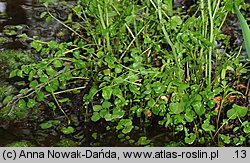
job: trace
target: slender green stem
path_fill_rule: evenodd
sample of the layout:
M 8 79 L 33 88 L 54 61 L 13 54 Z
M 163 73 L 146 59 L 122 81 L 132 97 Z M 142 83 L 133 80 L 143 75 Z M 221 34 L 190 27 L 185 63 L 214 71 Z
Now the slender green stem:
M 213 17 L 214 20 L 215 18 L 215 17 L 220 5 L 220 1 L 222 0 L 218 0 L 217 3 L 215 0 L 216 6 L 214 10 L 213 14 L 212 18 Z
M 200 3 L 201 16 L 202 20 L 202 26 L 201 30 L 202 30 L 201 32 L 203 37 L 205 38 L 206 37 L 207 25 L 207 19 L 205 18 L 205 14 L 204 10 L 205 10 L 204 4 L 204 0 L 201 0 Z M 202 59 L 203 57 L 204 49 L 202 46 L 200 50 L 200 54 L 199 58 Z M 205 75 L 206 79 L 208 75 L 207 72 L 208 72 L 207 67 L 208 67 L 207 64 L 208 64 L 206 61 L 205 70 Z M 206 54 L 205 59 L 207 62 L 207 56 Z
M 69 125 L 70 124 L 70 120 L 68 116 L 64 111 L 58 101 L 54 93 L 52 92 L 51 94 L 55 101 L 57 105 L 61 111 L 65 116 L 68 120 Z
M 225 12 L 225 15 L 223 19 L 221 25 L 220 23 L 219 29 L 221 29 L 224 23 L 225 22 L 228 15 L 228 12 Z
M 97 7 L 98 5 L 98 8 L 99 16 L 103 30 L 106 31 L 107 28 L 109 23 L 107 22 L 109 22 L 108 17 L 107 5 L 105 2 L 104 6 L 105 14 L 106 16 L 103 15 L 103 13 L 100 3 L 98 3 Z M 106 36 L 105 37 L 106 41 L 105 41 L 107 48 L 107 49 L 110 53 L 111 49 L 110 42 L 109 33 L 110 32 L 106 32 Z M 105 25 L 104 16 L 106 19 L 106 23 Z
M 87 88 L 85 86 L 83 87 L 79 87 L 71 89 L 64 90 L 62 91 L 54 92 L 53 94 L 55 95 L 65 93 L 74 91 L 79 90 Z M 44 96 L 46 97 L 51 96 L 49 95 L 51 94 L 47 94 L 47 95 Z
M 99 16 L 103 29 L 106 29 L 106 27 L 103 17 L 103 13 L 100 5 L 98 2 L 98 8 Z
M 131 46 L 135 41 L 138 36 L 143 30 L 146 26 L 147 24 L 146 25 L 141 28 L 141 29 L 133 39 L 127 47 L 121 56 L 119 60 L 121 60 L 124 56 Z
M 70 27 L 58 19 L 53 15 L 51 14 L 48 8 L 47 7 L 47 11 L 50 16 L 58 22 L 67 28 L 75 34 L 86 41 L 90 41 L 86 39 L 81 35 L 74 30 Z
M 106 22 L 106 26 L 108 29 L 109 25 L 109 15 L 108 8 L 108 4 L 105 3 L 105 7 L 104 10 L 105 8 Z M 110 53 L 111 51 L 111 47 L 110 42 L 109 31 L 107 30 L 106 36 L 107 48 Z
M 210 22 L 210 42 L 213 44 L 214 41 L 214 21 L 213 17 L 211 4 L 211 0 L 209 0 L 207 1 L 208 5 L 209 16 Z M 211 82 L 212 66 L 212 59 L 213 45 L 212 46 L 209 47 L 208 60 L 208 83 L 210 86 Z
M 179 70 L 178 73 L 179 79 L 181 79 L 182 78 L 181 73 L 181 67 L 179 62 L 178 59 L 175 47 L 171 40 L 170 39 L 169 34 L 168 34 L 166 29 L 164 23 L 162 15 L 162 7 L 161 9 L 162 0 L 157 0 L 157 5 L 158 5 L 157 9 L 158 11 L 158 15 L 161 26 L 164 36 L 171 48 L 175 59 L 175 61 Z
M 134 30 L 135 35 L 137 35 L 138 31 L 137 33 L 137 25 L 136 20 L 135 18 L 133 22 Z M 135 43 L 137 48 L 140 48 L 139 43 L 138 37 L 135 38 Z M 133 3 L 133 6 L 132 15 L 135 15 L 135 6 Z

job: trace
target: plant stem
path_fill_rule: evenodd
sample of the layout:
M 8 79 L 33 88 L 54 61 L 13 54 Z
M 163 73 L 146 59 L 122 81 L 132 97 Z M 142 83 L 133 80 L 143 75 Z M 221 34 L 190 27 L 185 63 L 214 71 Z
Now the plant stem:
M 210 42 L 213 44 L 214 41 L 214 21 L 213 17 L 211 4 L 211 0 L 209 0 L 207 1 L 208 5 L 209 16 L 210 22 Z M 210 86 L 211 82 L 212 66 L 212 59 L 213 45 L 212 46 L 209 47 L 208 60 L 208 83 Z
M 175 47 L 174 46 L 174 45 L 170 39 L 169 35 L 168 34 L 164 25 L 164 23 L 161 11 L 162 10 L 161 8 L 162 0 L 157 0 L 157 5 L 158 5 L 157 9 L 158 11 L 158 15 L 160 23 L 164 36 L 171 48 L 173 53 L 176 64 L 177 64 L 178 72 L 179 79 L 181 80 L 182 76 L 181 75 L 182 70 L 181 72 L 181 67 L 179 62 L 178 59 Z
M 130 43 L 125 50 L 119 59 L 121 61 L 124 56 L 131 46 L 135 41 L 138 36 L 143 30 L 145 28 L 147 24 L 146 22 L 146 25 L 141 28 L 140 30 Z
M 68 124 L 70 124 L 70 120 L 68 116 L 64 111 L 60 105 L 54 93 L 52 91 L 51 95 L 52 93 L 52 96 L 54 99 L 57 105 L 62 112 L 68 120 Z
M 88 42 L 90 41 L 86 39 L 81 35 L 74 30 L 70 27 L 58 19 L 53 15 L 51 14 L 48 8 L 47 7 L 47 11 L 50 16 L 54 19 L 65 27 L 67 28 L 75 34 L 86 41 Z
M 137 35 L 138 31 L 137 33 L 137 28 L 136 17 L 133 22 L 134 30 L 135 35 L 137 36 Z M 140 49 L 138 38 L 139 37 L 136 37 L 135 41 L 136 47 Z M 133 6 L 132 15 L 135 15 L 135 6 L 133 3 Z
M 201 31 L 202 35 L 205 39 L 206 36 L 207 26 L 207 19 L 205 17 L 204 8 L 205 10 L 204 4 L 204 0 L 201 0 L 200 3 L 201 16 L 202 20 L 202 26 Z M 199 59 L 201 60 L 203 59 L 203 55 L 204 49 L 202 46 L 200 50 Z M 205 75 L 206 79 L 208 75 L 207 72 L 208 72 L 207 69 L 208 65 L 207 67 L 207 62 L 206 62 L 205 69 Z M 208 61 L 207 60 L 207 56 L 205 56 L 205 61 Z M 201 69 L 203 69 L 202 66 Z
M 108 26 L 108 16 L 107 5 L 105 2 L 104 6 L 106 17 L 106 25 L 104 19 L 103 20 L 103 16 L 104 18 L 103 13 L 100 3 L 98 3 L 98 8 L 99 16 L 103 30 L 106 32 L 105 40 L 106 38 L 106 44 L 108 52 L 112 51 L 111 50 L 109 35 L 109 31 L 108 33 L 106 30 Z

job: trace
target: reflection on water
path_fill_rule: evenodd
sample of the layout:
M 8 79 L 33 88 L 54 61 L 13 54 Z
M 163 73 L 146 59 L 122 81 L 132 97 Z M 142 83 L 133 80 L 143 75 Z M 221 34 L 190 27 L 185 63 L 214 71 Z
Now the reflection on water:
M 22 39 L 15 37 L 19 34 L 24 33 L 31 37 L 34 36 L 38 36 L 38 38 L 46 41 L 53 40 L 60 42 L 70 37 L 65 37 L 68 31 L 58 22 L 52 19 L 49 23 L 45 23 L 45 18 L 40 18 L 40 15 L 45 9 L 43 5 L 38 3 L 37 0 L 0 0 L 0 53 L 7 49 L 13 49 L 17 50 L 24 49 L 29 49 L 29 41 L 26 42 Z M 33 138 L 32 127 L 28 126 L 24 126 L 23 124 L 17 125 L 15 126 L 16 122 L 9 124 L 0 120 L 0 146 L 2 146 L 17 140 L 24 140 L 31 139 L 35 141 L 37 140 Z M 67 15 L 69 6 L 60 4 L 51 6 L 51 13 L 63 21 L 67 20 Z M 54 136 L 55 138 L 48 141 L 42 132 L 40 136 L 36 134 L 36 138 L 40 137 L 46 140 L 43 141 L 48 143 L 48 142 L 52 141 L 58 142 L 60 134 Z M 0 77 L 0 83 L 6 80 Z M 4 65 L 0 63 L 0 70 L 1 66 Z M 70 2 L 74 3 L 77 1 L 72 1 Z M 4 54 L 8 56 L 8 53 Z M 39 120 L 42 118 L 40 116 Z M 31 54 L 35 54 L 35 52 Z
M 5 13 L 6 9 L 6 3 L 4 2 L 0 2 L 0 12 Z
M 32 6 L 33 2 L 32 0 L 1 0 L 0 5 L 0 35 L 2 38 L 3 39 L 7 39 L 8 41 L 1 42 L 0 45 L 0 49 L 22 49 L 26 47 L 26 46 L 21 43 L 22 42 L 16 40 L 13 36 L 6 38 L 6 36 L 3 31 L 6 30 L 6 27 L 12 25 L 24 25 L 28 24 L 28 17 L 31 16 L 32 13 L 26 11 L 24 7 L 25 6 Z M 19 34 L 22 33 L 25 29 L 24 27 L 21 31 L 16 31 L 18 35 Z
M 7 24 L 11 25 L 24 24 L 26 23 L 26 13 L 24 9 L 23 10 L 22 5 L 25 5 L 26 3 L 26 1 L 24 0 L 6 0 L 6 13 L 8 18 L 7 20 Z
M 33 0 L 6 0 L 1 2 L 0 3 L 0 12 L 5 13 L 6 13 L 6 17 L 7 16 L 4 23 L 1 25 L 7 25 L 5 24 L 11 25 L 26 24 L 27 20 L 27 13 L 23 7 L 24 6 L 28 6 L 33 4 L 32 1 Z
M 19 31 L 18 30 L 18 34 L 22 33 L 26 33 L 30 37 L 34 36 L 38 36 L 38 39 L 43 39 L 41 40 L 47 41 L 52 40 L 59 41 L 65 40 L 65 35 L 67 31 L 61 24 L 56 21 L 52 19 L 49 23 L 45 23 L 45 19 L 40 17 L 40 15 L 45 9 L 43 5 L 38 3 L 37 0 L 0 0 L 0 37 L 5 35 L 3 31 L 7 27 L 11 25 L 20 25 L 24 28 Z M 0 43 L 0 49 L 21 49 L 29 47 L 29 44 L 20 41 L 15 36 L 11 37 L 12 41 L 7 43 Z M 50 7 L 51 11 L 58 18 L 63 21 L 67 19 L 67 14 L 69 7 L 66 5 L 62 5 L 58 4 Z M 72 3 L 76 3 L 73 0 Z

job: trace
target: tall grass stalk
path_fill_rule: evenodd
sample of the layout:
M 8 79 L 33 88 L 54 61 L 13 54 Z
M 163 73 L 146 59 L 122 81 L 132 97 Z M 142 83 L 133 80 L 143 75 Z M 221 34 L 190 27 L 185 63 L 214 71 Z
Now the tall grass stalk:
M 245 19 L 241 13 L 239 9 L 235 4 L 234 7 L 235 5 L 236 14 L 239 20 L 242 31 L 244 42 L 245 42 L 246 50 L 248 54 L 248 59 L 250 59 L 250 30 L 248 25 Z
M 209 0 L 207 1 L 208 5 L 209 16 L 210 22 L 210 42 L 213 43 L 214 41 L 214 18 L 212 12 L 211 0 Z M 212 58 L 213 46 L 211 46 L 209 47 L 208 60 L 208 83 L 210 86 L 211 82 L 212 66 Z
M 173 55 L 178 69 L 179 70 L 178 72 L 178 76 L 180 80 L 182 79 L 181 70 L 181 65 L 179 61 L 179 59 L 177 55 L 176 49 L 172 41 L 171 40 L 167 31 L 164 24 L 164 20 L 162 16 L 162 0 L 157 0 L 157 8 L 156 8 L 158 12 L 158 15 L 161 27 L 162 30 L 165 38 L 167 42 L 170 46 L 172 50 Z M 154 7 L 155 5 L 153 1 L 152 0 L 151 2 L 153 5 Z
M 105 2 L 104 6 L 105 14 L 103 12 L 103 8 L 102 8 L 100 3 L 99 2 L 98 0 L 98 8 L 99 16 L 103 30 L 106 30 L 107 29 L 109 24 L 108 17 L 107 5 Z M 106 45 L 108 52 L 112 51 L 111 50 L 111 48 L 109 36 L 109 32 L 107 32 L 105 37 Z M 106 19 L 106 23 L 105 25 L 105 21 Z
M 202 20 L 202 25 L 201 32 L 203 37 L 206 37 L 207 25 L 207 17 L 206 19 L 205 14 L 204 10 L 205 10 L 204 4 L 204 0 L 201 0 L 200 3 L 201 16 Z M 204 48 L 202 47 L 201 46 L 199 57 L 199 59 L 202 59 L 203 57 Z M 207 66 L 205 66 L 205 77 L 209 76 L 207 75 L 208 69 L 207 71 Z M 207 62 L 207 56 L 206 54 L 205 59 Z
M 213 46 L 214 42 L 215 42 L 214 31 L 215 26 L 214 23 L 214 19 L 216 18 L 216 14 L 218 11 L 221 1 L 222 0 L 217 0 L 213 1 L 213 5 L 212 6 L 211 0 L 207 0 L 208 10 L 209 14 L 210 28 L 210 34 L 209 39 L 212 44 L 212 46 L 209 47 L 207 66 L 208 67 L 207 69 L 208 73 L 207 71 L 208 77 L 208 82 L 209 86 L 211 84 L 212 76 L 212 56 L 214 49 L 214 44 Z

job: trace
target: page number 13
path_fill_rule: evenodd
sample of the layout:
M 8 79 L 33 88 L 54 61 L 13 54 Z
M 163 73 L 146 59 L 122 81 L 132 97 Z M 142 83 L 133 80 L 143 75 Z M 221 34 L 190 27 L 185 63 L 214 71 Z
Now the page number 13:
M 246 156 L 246 150 L 237 150 L 235 151 L 236 157 L 237 158 L 246 158 L 247 154 Z

